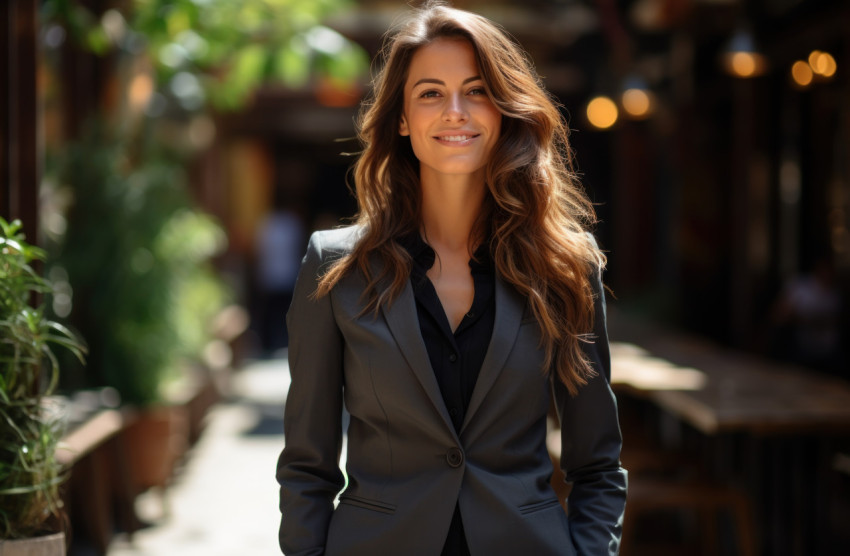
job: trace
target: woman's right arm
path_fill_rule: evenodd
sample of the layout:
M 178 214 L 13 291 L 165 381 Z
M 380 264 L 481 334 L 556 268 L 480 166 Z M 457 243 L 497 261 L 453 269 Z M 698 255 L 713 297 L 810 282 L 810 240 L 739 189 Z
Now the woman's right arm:
M 287 315 L 289 335 L 289 362 L 291 382 L 284 413 L 285 446 L 278 461 L 277 478 L 280 485 L 280 509 L 282 517 L 279 533 L 279 542 L 283 554 L 303 556 L 323 554 L 335 496 L 344 487 L 344 477 L 338 466 L 342 437 L 341 422 L 343 378 L 342 363 L 343 339 L 335 321 L 330 294 L 315 300 L 313 296 L 325 263 L 319 235 L 313 233 L 295 287 L 292 303 Z

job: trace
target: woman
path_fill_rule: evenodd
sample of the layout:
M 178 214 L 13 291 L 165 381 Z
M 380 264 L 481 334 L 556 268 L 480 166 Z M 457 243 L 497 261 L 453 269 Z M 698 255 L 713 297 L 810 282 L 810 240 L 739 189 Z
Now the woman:
M 285 446 L 278 465 L 282 518 L 279 541 L 285 554 L 372 555 L 461 554 L 484 555 L 615 554 L 618 549 L 627 480 L 618 460 L 621 442 L 614 399 L 608 384 L 609 364 L 600 273 L 605 259 L 584 227 L 593 222 L 593 210 L 571 173 L 565 125 L 522 52 L 501 30 L 480 16 L 430 3 L 388 42 L 384 65 L 358 125 L 364 148 L 354 171 L 360 212 L 355 226 L 312 235 L 289 313 L 291 386 L 285 412 Z M 561 465 L 572 487 L 567 518 L 549 484 L 552 468 L 545 444 L 547 411 L 554 398 L 564 433 Z M 349 410 L 347 484 L 339 466 L 342 403 Z

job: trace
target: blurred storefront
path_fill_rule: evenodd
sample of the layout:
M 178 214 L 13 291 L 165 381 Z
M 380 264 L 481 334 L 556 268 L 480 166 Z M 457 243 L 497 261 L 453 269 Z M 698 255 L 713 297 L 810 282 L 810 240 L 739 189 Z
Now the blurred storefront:
M 850 146 L 850 83 L 847 74 L 849 10 L 845 2 L 698 0 L 582 1 L 540 0 L 528 2 L 455 2 L 499 21 L 528 49 L 548 87 L 563 105 L 571 127 L 577 167 L 602 219 L 597 232 L 610 257 L 608 280 L 623 306 L 738 347 L 783 357 L 782 342 L 794 324 L 775 316 L 790 284 L 826 260 L 833 270 L 835 299 L 846 299 L 850 257 L 850 171 L 847 163 Z M 356 105 L 369 86 L 339 91 L 319 81 L 297 91 L 266 88 L 245 111 L 217 118 L 216 154 L 208 154 L 206 189 L 210 207 L 229 222 L 236 250 L 249 249 L 250 228 L 270 206 L 274 188 L 292 190 L 310 228 L 333 224 L 354 212 L 354 203 L 346 183 L 346 172 L 359 145 L 353 139 Z M 361 1 L 355 9 L 331 18 L 329 24 L 376 55 L 385 29 L 404 11 L 397 2 Z M 846 302 L 823 325 L 836 328 L 846 344 L 848 331 Z M 266 163 L 247 162 L 264 184 L 236 169 L 240 156 L 262 158 Z M 822 367 L 840 374 L 843 355 Z M 611 98 L 606 119 L 606 105 L 596 97 Z
M 570 123 L 577 167 L 602 219 L 597 234 L 610 255 L 608 279 L 622 305 L 732 345 L 779 356 L 792 323 L 776 316 L 794 282 L 819 265 L 829 265 L 834 278 L 828 289 L 841 306 L 824 326 L 836 327 L 844 345 L 848 337 L 847 279 L 850 268 L 850 172 L 847 161 L 850 148 L 850 81 L 847 75 L 849 10 L 843 1 L 759 0 L 538 0 L 523 2 L 466 0 L 454 4 L 480 12 L 503 24 L 529 51 L 546 84 L 563 105 Z M 192 187 L 201 205 L 221 218 L 228 229 L 233 266 L 251 269 L 258 224 L 271 209 L 276 191 L 297 209 L 307 229 L 336 224 L 356 210 L 346 176 L 358 147 L 353 126 L 358 103 L 369 88 L 367 75 L 343 87 L 329 79 L 313 78 L 296 87 L 267 86 L 255 92 L 243 109 L 200 117 L 187 124 L 186 136 L 199 146 L 192 167 Z M 21 17 L 37 17 L 32 2 L 5 3 L 4 71 L 10 85 L 4 91 L 3 214 L 33 214 L 39 152 L 32 127 L 21 122 L 36 117 L 28 60 L 36 57 Z M 63 46 L 63 75 L 39 74 L 45 102 L 41 129 L 48 145 L 75 136 L 94 105 L 119 103 L 109 59 L 69 53 L 71 46 Z M 405 10 L 400 2 L 362 0 L 329 17 L 326 25 L 360 45 L 372 59 L 381 47 L 383 33 Z M 845 352 L 823 367 L 839 374 L 847 361 Z M 51 36 L 41 36 L 39 50 L 51 51 Z M 103 14 L 112 6 L 107 2 L 94 6 Z M 53 94 L 51 80 L 61 79 L 61 88 Z
M 714 341 L 709 348 L 697 341 L 709 363 L 718 343 L 850 379 L 850 92 L 850 3 L 838 0 L 456 0 L 454 6 L 475 10 L 502 24 L 526 49 L 569 121 L 577 170 L 600 215 L 597 236 L 610 257 L 606 279 L 615 294 L 613 313 L 662 322 L 671 329 Z M 214 261 L 242 304 L 253 310 L 259 347 L 268 299 L 285 299 L 286 286 L 263 285 L 261 232 L 276 213 L 282 230 L 301 225 L 303 234 L 280 232 L 302 246 L 286 248 L 299 256 L 308 231 L 343 224 L 356 210 L 348 173 L 359 147 L 354 133 L 358 105 L 369 91 L 368 69 L 345 81 L 312 69 L 330 64 L 350 40 L 371 60 L 379 53 L 384 33 L 407 10 L 407 2 L 384 0 L 341 1 L 313 32 L 302 33 L 280 65 L 289 82 L 263 81 L 237 106 L 204 105 L 197 75 L 165 65 L 129 34 L 131 3 L 120 0 L 9 0 L 0 3 L 0 217 L 24 219 L 28 237 L 41 243 L 63 234 L 68 225 L 58 210 L 69 200 L 42 183 L 45 166 L 84 134 L 92 115 L 101 115 L 116 129 L 137 134 L 117 157 L 96 162 L 115 173 L 147 161 L 154 168 L 174 153 L 144 160 L 143 143 L 179 153 L 177 179 L 185 182 L 194 202 L 219 219 L 227 233 L 228 250 Z M 686 440 L 698 437 L 708 460 L 745 462 L 756 478 L 767 461 L 771 487 L 798 470 L 823 472 L 834 452 L 846 471 L 846 434 L 833 446 L 833 429 L 785 437 L 703 434 L 681 424 Z M 122 47 L 96 55 L 79 45 L 61 23 L 40 21 L 39 9 L 74 4 L 90 10 L 95 40 L 113 40 Z M 813 508 L 827 499 L 833 521 L 821 520 L 831 536 L 821 544 L 845 542 L 846 503 L 822 484 L 807 500 Z M 158 52 L 184 55 L 205 37 L 184 34 L 181 44 Z M 278 63 L 275 57 L 263 58 L 265 44 L 244 58 L 261 66 Z M 212 69 L 208 96 L 231 87 Z M 816 526 L 796 536 L 801 544 L 784 550 L 803 554 Z M 735 401 L 735 393 L 714 384 L 717 402 Z M 172 71 L 166 96 L 156 89 L 162 71 Z M 798 491 L 787 491 L 779 505 L 795 505 Z M 136 270 L 150 263 L 150 253 L 130 262 Z M 670 415 L 661 411 L 661 430 L 669 433 Z M 830 470 L 829 486 L 849 484 Z M 703 407 L 691 402 L 677 405 L 693 412 Z M 741 475 L 729 463 L 726 476 Z M 143 3 L 168 8 L 176 3 Z M 808 488 L 799 477 L 793 488 Z M 817 405 L 817 395 L 802 405 Z

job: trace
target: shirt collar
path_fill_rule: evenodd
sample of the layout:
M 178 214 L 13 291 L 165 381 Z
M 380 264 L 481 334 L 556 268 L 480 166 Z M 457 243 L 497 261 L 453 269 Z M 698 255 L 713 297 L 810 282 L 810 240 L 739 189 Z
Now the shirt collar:
M 418 230 L 401 238 L 399 242 L 407 251 L 412 259 L 415 267 L 419 267 L 426 271 L 433 266 L 436 256 L 434 250 L 421 237 Z
M 431 246 L 426 243 L 418 231 L 404 236 L 399 240 L 399 244 L 406 249 L 413 261 L 413 269 L 416 275 L 423 274 L 434 265 L 436 258 L 435 252 Z M 486 273 L 494 273 L 494 264 L 490 255 L 490 243 L 489 239 L 479 245 L 469 262 L 470 269 L 473 274 Z

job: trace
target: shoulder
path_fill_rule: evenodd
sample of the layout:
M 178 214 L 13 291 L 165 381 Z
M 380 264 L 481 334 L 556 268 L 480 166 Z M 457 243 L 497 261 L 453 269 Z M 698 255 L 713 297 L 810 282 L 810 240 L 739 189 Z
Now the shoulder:
M 580 234 L 580 240 L 584 245 L 582 249 L 584 251 L 590 275 L 600 275 L 604 272 L 607 262 L 607 258 L 603 250 L 601 249 L 593 232 L 589 231 L 585 231 Z
M 308 255 L 313 255 L 323 262 L 331 262 L 350 253 L 362 235 L 362 229 L 358 226 L 348 226 L 348 227 L 317 231 L 311 235 L 308 246 Z

